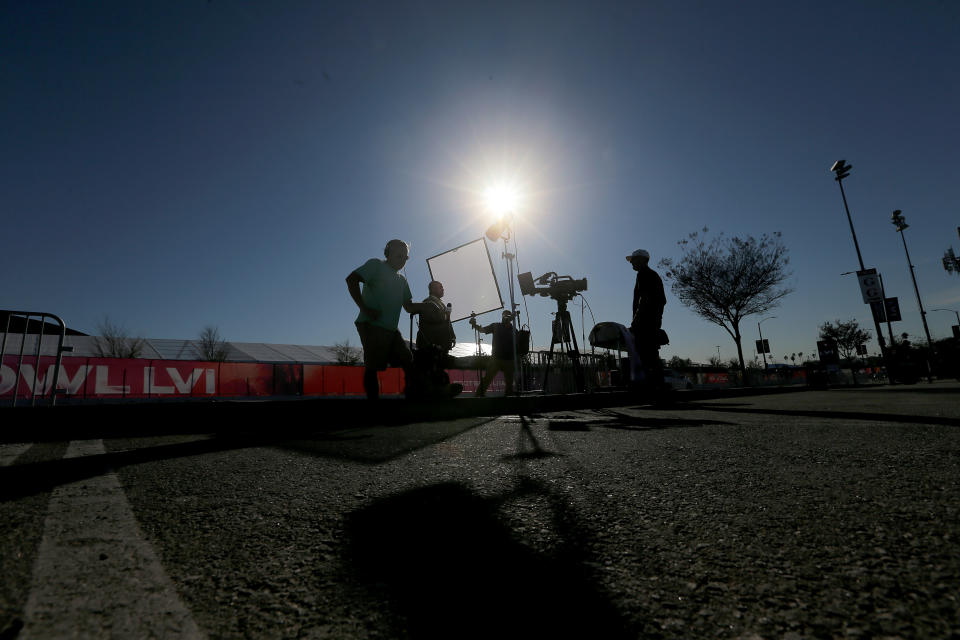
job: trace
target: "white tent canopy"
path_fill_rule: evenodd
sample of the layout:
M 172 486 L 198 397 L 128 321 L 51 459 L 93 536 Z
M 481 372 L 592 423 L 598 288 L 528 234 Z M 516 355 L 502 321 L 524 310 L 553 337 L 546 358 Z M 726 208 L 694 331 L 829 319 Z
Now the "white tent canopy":
M 338 364 L 334 348 L 330 346 L 238 342 L 229 342 L 225 343 L 227 351 L 226 362 L 251 362 L 317 364 Z M 201 351 L 197 340 L 151 338 L 144 339 L 139 357 L 143 359 L 186 360 L 193 361 L 202 360 Z M 65 351 L 64 356 L 100 358 L 96 336 L 65 336 L 64 347 L 72 347 L 72 351 Z M 24 356 L 33 356 L 36 352 L 38 335 L 9 333 L 3 352 L 4 357 L 17 356 L 21 353 L 21 344 Z M 449 354 L 455 358 L 476 355 L 477 345 L 472 342 L 462 342 L 456 344 Z M 39 355 L 55 357 L 58 340 L 57 336 L 44 335 Z M 483 343 L 480 348 L 488 355 L 491 350 L 490 345 Z

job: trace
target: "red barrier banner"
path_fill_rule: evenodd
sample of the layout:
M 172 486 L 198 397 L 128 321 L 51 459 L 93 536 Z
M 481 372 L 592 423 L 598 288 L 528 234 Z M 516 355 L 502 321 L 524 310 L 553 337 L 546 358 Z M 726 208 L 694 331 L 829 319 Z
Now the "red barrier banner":
M 447 370 L 451 383 L 460 383 L 463 387 L 463 392 L 471 393 L 476 391 L 483 376 L 484 372 L 472 369 L 466 370 L 452 369 L 454 370 Z M 498 372 L 489 387 L 489 391 L 498 391 L 505 389 L 505 383 L 502 372 Z
M 23 357 L 19 372 L 19 381 L 17 365 L 20 360 L 19 356 L 4 356 L 0 368 L 0 397 L 11 397 L 14 393 L 14 385 L 18 397 L 23 398 L 48 394 L 53 383 L 55 358 L 41 356 L 38 367 L 34 356 Z M 80 365 L 72 367 L 65 363 L 60 368 L 58 387 L 62 389 L 68 388 L 75 394 L 85 383 L 88 372 L 87 368 Z
M 300 395 L 302 392 L 303 376 L 303 365 L 297 364 L 273 364 L 273 395 L 282 396 L 287 396 Z
M 729 375 L 726 373 L 704 373 L 704 380 L 706 384 L 729 384 Z
M 110 398 L 197 397 L 217 395 L 217 363 L 183 361 L 98 358 L 83 358 L 63 357 L 61 363 L 56 387 L 66 396 Z M 49 394 L 53 383 L 55 358 L 43 356 L 37 366 L 35 357 L 24 357 L 19 370 L 18 397 Z M 0 396 L 13 395 L 13 387 L 17 380 L 17 364 L 20 358 L 6 355 L 0 368 Z
M 364 395 L 363 380 L 364 367 L 357 366 L 247 363 L 221 363 L 192 361 L 63 357 L 56 382 L 61 397 L 83 399 L 140 399 L 202 397 L 258 397 L 300 395 L 307 396 L 335 396 Z M 12 397 L 16 384 L 18 398 L 49 395 L 53 381 L 56 363 L 53 356 L 41 356 L 38 367 L 34 356 L 24 356 L 18 372 L 19 356 L 6 355 L 0 365 L 0 397 Z M 378 373 L 381 395 L 398 395 L 404 393 L 405 381 L 402 369 L 392 368 Z M 452 382 L 460 382 L 468 392 L 474 390 L 480 380 L 476 371 L 448 370 Z M 499 376 L 493 387 L 502 380 Z
M 364 367 L 340 365 L 303 365 L 303 392 L 305 396 L 326 395 L 364 395 L 363 382 Z
M 378 377 L 380 385 L 380 393 L 386 395 L 392 395 L 401 394 L 405 387 L 405 380 L 403 370 L 398 368 L 389 368 L 386 370 L 378 373 Z
M 447 370 L 451 383 L 458 383 L 462 385 L 464 392 L 475 392 L 483 375 L 475 370 Z
M 160 397 L 181 396 L 200 397 L 217 395 L 217 363 L 205 362 L 175 361 L 147 361 L 142 373 L 142 394 L 148 397 Z M 131 364 L 130 371 L 136 374 L 136 367 Z
M 273 394 L 273 365 L 257 363 L 223 363 L 219 364 L 220 372 L 220 384 L 217 395 L 229 397 L 269 396 Z

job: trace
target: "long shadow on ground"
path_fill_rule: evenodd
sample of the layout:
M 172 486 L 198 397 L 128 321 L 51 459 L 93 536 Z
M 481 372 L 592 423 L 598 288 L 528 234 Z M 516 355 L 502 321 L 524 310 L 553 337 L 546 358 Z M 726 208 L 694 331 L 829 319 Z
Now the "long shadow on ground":
M 469 417 L 454 420 L 416 423 L 390 426 L 362 427 L 326 433 L 318 432 L 306 438 L 289 438 L 280 445 L 284 449 L 294 450 L 316 456 L 340 459 L 369 464 L 379 464 L 402 456 L 416 450 L 442 442 L 490 421 L 492 417 Z
M 50 490 L 60 485 L 99 476 L 125 466 L 179 457 L 196 456 L 223 451 L 270 445 L 275 440 L 261 436 L 220 436 L 186 442 L 160 445 L 74 458 L 61 458 L 17 464 L 0 468 L 0 501 L 6 501 Z
M 704 426 L 729 425 L 733 423 L 723 421 L 694 418 L 680 418 L 648 417 L 640 415 L 625 414 L 613 409 L 597 409 L 589 414 L 561 415 L 551 416 L 548 422 L 548 429 L 555 431 L 586 431 L 592 428 L 621 429 L 639 431 L 700 427 Z M 673 409 L 680 408 L 674 404 Z M 684 410 L 691 407 L 683 406 Z
M 883 393 L 904 393 L 923 394 L 946 395 L 955 395 L 960 396 L 960 388 L 956 387 L 932 387 L 922 386 L 927 383 L 920 383 L 915 385 L 907 385 L 887 386 L 883 388 Z
M 523 480 L 515 491 L 493 498 L 482 498 L 460 484 L 448 483 L 417 489 L 386 498 L 348 517 L 349 548 L 346 561 L 374 598 L 383 599 L 391 608 L 396 636 L 416 638 L 635 638 L 606 595 L 596 587 L 589 565 L 589 535 L 547 486 Z M 552 546 L 549 555 L 520 544 L 496 513 L 506 500 L 527 494 L 545 497 L 551 503 L 552 523 L 530 523 L 537 527 L 551 527 L 561 542 Z
M 298 451 L 319 457 L 336 458 L 371 464 L 380 463 L 450 438 L 486 422 L 491 418 L 467 418 L 451 421 L 394 426 L 350 429 L 335 432 L 317 431 L 304 436 L 303 431 L 275 429 L 268 433 L 250 431 L 231 434 L 214 434 L 186 442 L 141 446 L 127 450 L 67 459 L 59 458 L 0 467 L 0 502 L 12 500 L 50 490 L 60 485 L 99 476 L 123 467 L 182 457 L 197 456 L 249 448 L 272 447 Z M 136 445 L 137 438 L 124 441 Z
M 940 416 L 916 415 L 854 411 L 829 411 L 785 409 L 749 408 L 742 406 L 727 404 L 698 403 L 689 407 L 715 412 L 738 413 L 829 419 L 908 423 L 915 424 L 932 424 L 950 426 L 960 426 L 960 418 Z

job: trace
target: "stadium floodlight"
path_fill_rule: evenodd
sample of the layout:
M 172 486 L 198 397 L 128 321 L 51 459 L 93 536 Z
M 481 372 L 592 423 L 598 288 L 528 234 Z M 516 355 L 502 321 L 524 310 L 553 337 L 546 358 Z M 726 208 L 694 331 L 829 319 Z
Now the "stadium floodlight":
M 915 292 L 923 326 L 929 349 L 931 354 L 935 353 L 926 318 L 926 313 L 924 309 L 916 280 L 914 266 L 910 258 L 905 239 L 904 230 L 910 227 L 906 222 L 901 210 L 893 210 L 891 219 L 896 231 L 900 233 Z M 927 379 L 932 383 L 932 377 Z
M 861 272 L 866 270 L 855 231 L 843 186 L 843 179 L 847 177 L 853 166 L 846 164 L 845 160 L 842 159 L 835 162 L 830 169 L 831 172 L 836 174 L 835 179 L 838 183 L 840 189 L 844 207 L 856 251 Z M 881 353 L 888 372 L 892 370 L 889 359 L 885 342 L 879 321 L 874 313 L 874 320 L 877 338 Z

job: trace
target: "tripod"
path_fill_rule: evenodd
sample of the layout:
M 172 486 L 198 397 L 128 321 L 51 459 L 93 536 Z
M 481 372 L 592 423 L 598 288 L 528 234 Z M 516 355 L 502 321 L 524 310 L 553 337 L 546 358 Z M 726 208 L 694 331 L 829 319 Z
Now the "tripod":
M 581 393 L 585 392 L 585 383 L 584 376 L 580 361 L 580 355 L 575 334 L 573 330 L 570 315 L 567 309 L 567 303 L 570 297 L 554 297 L 558 305 L 558 312 L 553 324 L 553 329 L 550 350 L 548 356 L 548 363 L 544 373 L 543 388 L 546 394 L 554 347 L 556 344 L 560 344 L 563 351 L 571 360 L 576 388 Z

